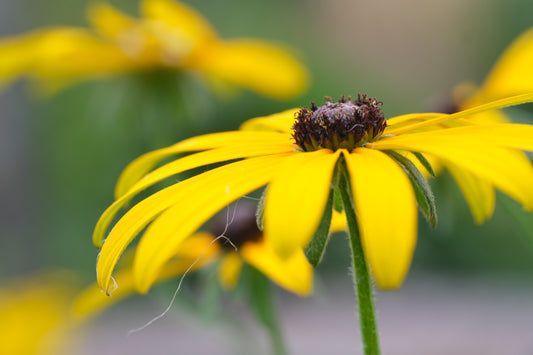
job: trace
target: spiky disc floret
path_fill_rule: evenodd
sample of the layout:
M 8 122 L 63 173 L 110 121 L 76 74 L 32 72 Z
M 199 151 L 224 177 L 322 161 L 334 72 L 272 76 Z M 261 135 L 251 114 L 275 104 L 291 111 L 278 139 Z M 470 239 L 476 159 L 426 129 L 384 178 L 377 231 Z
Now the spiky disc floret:
M 316 106 L 313 101 L 310 108 L 301 108 L 297 114 L 296 121 L 292 128 L 293 130 L 292 136 L 298 146 L 304 151 L 312 151 L 326 148 L 333 150 L 344 148 L 350 151 L 367 143 L 375 141 L 380 137 L 387 125 L 385 118 L 380 108 L 383 104 L 374 98 L 370 98 L 365 95 L 358 94 L 357 99 L 352 101 L 351 96 L 346 99 L 343 95 L 338 102 L 331 102 L 330 98 L 326 98 L 326 105 Z

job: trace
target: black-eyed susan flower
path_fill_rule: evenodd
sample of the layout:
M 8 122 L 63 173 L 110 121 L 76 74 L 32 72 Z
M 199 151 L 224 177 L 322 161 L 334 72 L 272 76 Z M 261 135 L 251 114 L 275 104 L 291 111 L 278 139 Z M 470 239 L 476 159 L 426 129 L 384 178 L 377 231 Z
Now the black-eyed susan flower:
M 99 285 L 106 290 L 111 286 L 111 274 L 119 258 L 129 243 L 146 228 L 138 246 L 133 268 L 135 281 L 139 290 L 146 291 L 156 279 L 163 266 L 182 246 L 183 242 L 215 214 L 230 203 L 267 184 L 264 213 L 264 238 L 281 257 L 291 257 L 309 244 L 330 204 L 335 168 L 341 161 L 346 167 L 364 251 L 377 284 L 383 289 L 400 287 L 407 272 L 416 242 L 417 202 L 428 219 L 434 223 L 434 208 L 423 179 L 406 156 L 424 161 L 424 155 L 429 154 L 456 166 L 463 171 L 481 178 L 523 204 L 529 210 L 533 209 L 533 169 L 530 162 L 521 150 L 533 150 L 533 126 L 514 124 L 474 125 L 450 128 L 443 125 L 437 130 L 437 124 L 451 123 L 474 114 L 531 101 L 533 94 L 504 99 L 453 114 L 410 114 L 385 120 L 377 101 L 363 96 L 353 101 L 329 102 L 323 106 L 291 110 L 278 114 L 248 121 L 240 131 L 211 134 L 188 139 L 172 146 L 143 155 L 128 166 L 120 178 L 116 190 L 116 200 L 101 216 L 94 233 L 94 245 L 102 247 L 97 268 Z M 135 204 L 116 223 L 103 242 L 107 229 L 117 212 L 139 192 L 172 175 L 212 163 L 232 162 L 171 185 Z M 152 170 L 161 161 L 171 156 L 188 152 L 197 152 L 178 159 Z
M 425 156 L 432 156 L 502 191 L 521 203 L 527 210 L 533 210 L 533 166 L 522 150 L 533 151 L 533 126 L 517 124 L 469 124 L 465 118 L 491 110 L 533 101 L 533 93 L 503 99 L 452 114 L 408 114 L 386 120 L 381 110 L 381 102 L 363 95 L 354 100 L 343 98 L 337 102 L 328 101 L 325 105 L 286 111 L 275 115 L 254 119 L 244 123 L 240 131 L 205 135 L 188 139 L 172 146 L 143 155 L 128 166 L 120 178 L 116 190 L 116 201 L 102 214 L 93 236 L 95 245 L 102 247 L 97 266 L 97 283 L 105 290 L 109 290 L 113 268 L 129 243 L 145 229 L 136 251 L 133 267 L 134 282 L 140 291 L 146 291 L 156 280 L 164 266 L 183 245 L 184 241 L 221 209 L 243 196 L 267 185 L 262 211 L 265 243 L 277 256 L 288 260 L 304 250 L 312 265 L 318 264 L 326 244 L 332 210 L 344 209 L 348 226 L 365 354 L 379 354 L 379 347 L 368 264 L 378 286 L 384 289 L 399 288 L 409 268 L 417 237 L 417 205 L 431 224 L 436 223 L 434 199 L 426 180 L 413 163 L 417 161 L 429 171 L 433 170 Z M 228 163 L 173 184 L 138 202 L 119 219 L 104 240 L 107 229 L 120 208 L 143 190 L 166 178 L 188 170 L 220 162 Z M 157 164 L 174 154 L 197 152 L 177 159 L 154 169 Z
M 281 47 L 254 39 L 238 39 L 222 40 L 210 24 L 195 9 L 178 1 L 166 0 L 143 0 L 140 7 L 141 19 L 133 18 L 104 3 L 97 3 L 89 8 L 89 19 L 94 28 L 56 27 L 36 30 L 29 33 L 0 40 L 0 86 L 4 86 L 21 77 L 27 77 L 37 82 L 45 89 L 53 90 L 74 82 L 124 73 L 165 69 L 195 73 L 211 80 L 219 80 L 253 90 L 259 93 L 277 98 L 289 98 L 300 94 L 306 86 L 307 74 L 303 66 Z

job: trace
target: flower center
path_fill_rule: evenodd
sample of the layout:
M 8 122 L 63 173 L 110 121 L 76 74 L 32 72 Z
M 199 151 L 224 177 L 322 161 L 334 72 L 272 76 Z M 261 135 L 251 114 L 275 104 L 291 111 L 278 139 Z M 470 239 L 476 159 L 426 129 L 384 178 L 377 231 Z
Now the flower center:
M 350 151 L 367 143 L 377 141 L 387 125 L 385 118 L 380 108 L 383 104 L 374 98 L 369 98 L 365 95 L 358 94 L 357 99 L 352 101 L 351 96 L 346 99 L 343 95 L 338 102 L 331 102 L 330 98 L 326 98 L 327 104 L 317 107 L 313 101 L 310 108 L 301 108 L 297 115 L 295 123 L 292 128 L 293 132 L 292 136 L 298 146 L 304 151 L 313 151 L 321 149 L 328 149 L 335 150 L 343 148 Z
M 233 210 L 231 207 L 228 214 L 223 213 L 216 217 L 209 231 L 215 236 L 225 235 L 225 238 L 218 239 L 219 244 L 225 248 L 232 249 L 233 251 L 233 245 L 238 248 L 247 242 L 251 242 L 258 241 L 262 236 L 261 231 L 258 229 L 256 221 L 256 206 L 248 203 L 240 202 Z

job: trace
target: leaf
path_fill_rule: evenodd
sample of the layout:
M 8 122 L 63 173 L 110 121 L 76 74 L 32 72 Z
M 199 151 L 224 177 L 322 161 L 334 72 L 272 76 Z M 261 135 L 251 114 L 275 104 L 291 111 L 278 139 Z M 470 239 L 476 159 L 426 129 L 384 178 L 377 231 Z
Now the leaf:
M 397 162 L 405 172 L 410 180 L 413 187 L 418 205 L 427 222 L 433 227 L 435 227 L 437 223 L 437 216 L 434 196 L 430 187 L 427 181 L 412 162 L 401 154 L 391 150 L 388 150 L 384 152 Z
M 264 210 L 265 200 L 267 188 L 265 188 L 262 193 L 260 198 L 258 202 L 256 213 L 256 222 L 257 226 L 260 231 L 263 231 L 263 220 Z
M 311 241 L 305 250 L 305 254 L 308 260 L 314 268 L 321 262 L 327 243 L 329 240 L 329 232 L 331 221 L 334 197 L 334 190 L 331 190 L 328 198 L 322 218 L 318 227 Z
M 430 173 L 431 176 L 435 177 L 436 175 L 431 165 L 424 155 L 418 152 L 412 152 L 412 153 L 426 170 Z

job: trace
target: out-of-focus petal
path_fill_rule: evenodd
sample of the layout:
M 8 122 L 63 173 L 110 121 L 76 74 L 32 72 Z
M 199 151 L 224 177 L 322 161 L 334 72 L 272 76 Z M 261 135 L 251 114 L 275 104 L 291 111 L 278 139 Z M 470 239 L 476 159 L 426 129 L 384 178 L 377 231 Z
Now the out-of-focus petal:
M 223 258 L 220 265 L 218 272 L 218 277 L 219 281 L 224 289 L 229 290 L 235 288 L 239 279 L 242 267 L 242 262 L 240 257 L 237 252 L 232 251 L 227 253 Z
M 108 3 L 98 2 L 90 5 L 88 9 L 88 16 L 91 23 L 96 30 L 103 36 L 113 41 L 117 42 L 121 41 L 121 37 L 128 31 L 129 31 L 136 26 L 136 19 L 126 15 Z
M 344 154 L 347 163 L 359 229 L 364 252 L 378 286 L 383 289 L 392 289 L 400 287 L 408 271 L 416 243 L 417 229 L 417 207 L 413 189 L 407 176 L 397 163 L 380 151 L 363 148 L 357 148 L 350 154 Z
M 267 276 L 280 286 L 301 296 L 307 296 L 312 292 L 313 282 L 313 271 L 303 252 L 299 250 L 287 258 L 281 258 L 276 254 L 271 246 L 263 240 L 256 242 L 252 242 L 246 243 L 241 247 L 240 252 L 244 260 L 251 265 Z
M 447 163 L 446 167 L 460 188 L 469 206 L 476 223 L 480 224 L 492 216 L 495 205 L 495 192 L 492 184 L 484 180 L 479 178 L 471 173 L 460 168 L 451 163 Z
M 486 102 L 522 93 L 533 92 L 533 66 L 530 64 L 533 63 L 533 28 L 526 31 L 511 44 L 501 56 L 492 69 L 481 88 L 477 97 L 472 98 L 480 102 Z
M 253 118 L 246 121 L 240 126 L 239 130 L 266 131 L 276 131 L 281 133 L 285 133 L 290 132 L 295 122 L 295 117 L 299 109 L 294 108 L 279 113 L 262 117 Z
M 62 271 L 52 271 L 18 278 L 11 281 L 3 281 L 0 291 L 0 354 L 12 355 L 33 355 L 40 354 L 44 355 L 71 354 L 73 350 L 73 340 L 76 334 L 73 324 L 69 321 L 68 306 L 75 291 L 72 286 L 75 282 L 74 276 Z
M 216 32 L 205 18 L 197 11 L 193 8 L 179 1 L 165 0 L 143 0 L 141 4 L 141 11 L 144 18 L 154 21 L 161 21 L 176 31 L 180 31 L 187 34 L 188 37 L 197 39 L 199 41 L 213 40 L 217 38 Z
M 212 46 L 197 58 L 190 65 L 210 75 L 236 85 L 245 87 L 265 95 L 281 99 L 288 99 L 300 95 L 308 86 L 308 75 L 303 65 L 285 51 L 276 46 L 262 42 L 249 39 L 239 39 L 226 41 Z

